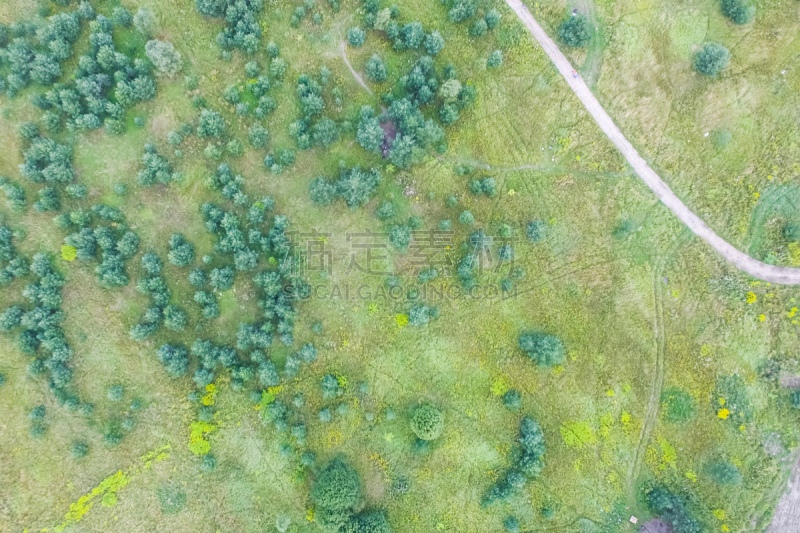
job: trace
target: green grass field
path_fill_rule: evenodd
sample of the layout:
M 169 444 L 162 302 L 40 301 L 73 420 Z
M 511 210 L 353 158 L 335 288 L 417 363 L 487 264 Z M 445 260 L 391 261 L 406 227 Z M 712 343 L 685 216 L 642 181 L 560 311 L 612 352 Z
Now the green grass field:
M 307 17 L 295 29 L 289 19 L 301 1 L 267 0 L 257 20 L 264 31 L 257 54 L 224 60 L 215 39 L 224 23 L 199 15 L 192 0 L 92 1 L 97 11 L 108 16 L 116 6 L 151 8 L 158 22 L 155 38 L 172 42 L 184 61 L 181 74 L 158 77 L 156 98 L 127 110 L 128 131 L 119 137 L 100 130 L 52 135 L 57 142 L 73 141 L 76 180 L 90 189 L 84 200 L 61 195 L 63 213 L 101 203 L 120 209 L 142 243 L 127 267 L 129 285 L 110 289 L 98 285 L 94 261 L 60 259 L 66 231 L 54 226 L 54 212 L 0 210 L 0 225 L 10 226 L 22 255 L 47 254 L 65 278 L 62 329 L 75 354 L 70 362 L 77 394 L 95 409 L 90 416 L 60 406 L 43 376 L 33 377 L 13 332 L 0 334 L 0 503 L 0 531 L 125 531 L 224 532 L 323 531 L 309 494 L 319 469 L 301 465 L 302 453 L 314 452 L 317 468 L 341 453 L 355 467 L 365 490 L 357 509 L 384 509 L 394 532 L 500 532 L 508 515 L 518 518 L 521 531 L 632 532 L 653 516 L 644 493 L 658 483 L 683 496 L 704 531 L 763 531 L 768 526 L 798 447 L 800 415 L 778 378 L 800 375 L 796 291 L 745 277 L 682 226 L 627 166 L 504 2 L 480 0 L 480 14 L 495 6 L 502 14 L 500 25 L 481 38 L 470 37 L 469 22 L 453 25 L 440 1 L 396 0 L 401 24 L 417 21 L 443 35 L 447 43 L 434 62 L 438 71 L 452 63 L 461 81 L 477 89 L 476 103 L 445 129 L 448 147 L 406 170 L 363 150 L 347 130 L 334 145 L 297 151 L 296 161 L 277 175 L 264 168 L 264 155 L 297 148 L 288 130 L 301 113 L 296 78 L 329 68 L 325 114 L 336 121 L 353 120 L 363 105 L 382 106 L 380 96 L 409 71 L 422 52 L 395 50 L 383 33 L 369 29 L 363 48 L 346 47 L 347 58 L 359 74 L 375 52 L 387 62 L 388 80 L 364 90 L 345 65 L 340 48 L 349 27 L 365 24 L 362 0 L 342 0 L 339 13 L 322 0 L 310 11 L 323 14 L 319 25 Z M 798 138 L 797 1 L 760 1 L 755 22 L 741 28 L 728 24 L 714 1 L 684 5 L 602 0 L 593 6 L 600 29 L 588 51 L 571 51 L 569 57 L 596 75 L 593 88 L 616 123 L 686 204 L 732 244 L 769 263 L 799 264 L 800 254 L 783 235 L 784 224 L 797 218 L 796 186 Z M 199 118 L 191 97 L 201 96 L 228 121 L 226 140 L 238 139 L 247 147 L 243 157 L 224 156 L 252 201 L 271 195 L 293 231 L 327 233 L 331 273 L 309 272 L 306 279 L 326 296 L 299 302 L 292 347 L 275 339 L 267 354 L 279 369 L 305 343 L 314 343 L 320 357 L 269 392 L 290 408 L 289 424 L 306 426 L 305 440 L 266 422 L 267 402 L 251 401 L 258 379 L 236 392 L 229 370 L 217 372 L 211 389 L 198 389 L 191 377 L 199 362 L 191 356 L 188 375 L 171 379 L 155 354 L 164 343 L 190 345 L 198 338 L 234 347 L 239 324 L 260 321 L 259 290 L 249 275 L 238 274 L 232 290 L 216 293 L 222 316 L 205 320 L 186 275 L 213 254 L 212 268 L 231 264 L 205 229 L 199 206 L 209 201 L 241 216 L 247 211 L 206 186 L 218 163 L 203 156 L 209 140 L 190 135 L 176 148 L 166 135 Z M 414 298 L 383 298 L 384 276 L 347 269 L 355 253 L 347 232 L 387 232 L 413 215 L 429 230 L 450 219 L 454 230 L 444 254 L 453 270 L 479 227 L 498 241 L 503 223 L 514 230 L 514 260 L 502 272 L 486 269 L 477 279 L 487 298 L 440 298 L 438 317 L 422 328 L 407 323 Z M 162 328 L 142 343 L 128 335 L 152 301 L 134 288 L 146 274 L 139 258 L 151 250 L 161 257 L 172 300 L 188 313 L 188 326 L 179 333 Z M 225 87 L 250 83 L 244 65 L 253 58 L 266 71 L 266 42 L 277 42 L 289 69 L 269 93 L 279 105 L 268 118 L 240 117 L 223 97 Z M 19 175 L 27 143 L 17 135 L 17 124 L 42 116 L 28 96 L 46 90 L 36 85 L 0 102 L 0 175 L 24 187 L 30 205 L 41 186 Z M 480 505 L 488 490 L 512 467 L 523 415 L 540 423 L 547 448 L 542 473 L 504 503 Z M 340 200 L 322 208 L 310 201 L 308 184 L 319 175 L 336 176 L 340 163 L 381 169 L 383 180 L 367 206 L 351 210 Z M 558 336 L 566 348 L 566 361 L 551 368 L 537 367 L 517 345 L 520 333 L 534 330 Z M 444 430 L 425 453 L 417 452 L 409 420 L 420 402 L 431 402 L 445 414 Z M 181 181 L 145 188 L 136 183 L 146 142 L 182 173 Z M 732 51 L 731 65 L 717 79 L 693 73 L 692 58 L 700 43 L 719 40 Z M 189 447 L 201 404 L 214 406 L 206 435 L 217 467 L 207 472 Z M 196 246 L 196 261 L 185 269 L 167 263 L 169 235 L 179 231 Z M 733 374 L 740 376 L 748 417 L 727 411 L 717 383 Z M 553 1 L 528 7 L 553 36 L 574 4 Z M 384 263 L 408 286 L 416 283 L 414 254 L 388 247 Z M 27 305 L 23 289 L 36 278 L 31 275 L 0 286 L 0 311 L 14 304 Z M 27 1 L 0 5 L 0 21 L 41 20 Z M 708 469 L 723 460 L 742 473 L 739 484 L 718 484 Z M 679 422 L 669 417 L 669 393 L 688 394 L 689 414 Z M 116 45 L 143 53 L 144 38 L 131 29 L 115 33 Z M 271 132 L 266 149 L 248 146 L 248 128 L 257 121 Z M 470 179 L 493 177 L 497 185 L 494 197 L 470 194 Z M 31 408 L 45 404 L 44 436 L 29 437 Z M 86 23 L 64 72 L 72 72 L 89 41 Z M 514 266 L 527 273 L 504 298 L 498 288 Z M 526 223 L 543 220 L 546 238 L 534 244 L 525 238 Z M 342 394 L 324 400 L 320 383 L 327 374 L 336 376 Z M 132 419 L 118 447 L 106 445 L 104 433 Z M 523 394 L 519 412 L 504 407 L 502 395 L 513 388 Z M 379 220 L 374 211 L 389 199 L 399 212 L 391 221 Z M 72 459 L 69 450 L 77 439 L 89 445 L 87 457 Z M 459 288 L 457 276 L 442 276 L 428 287 Z M 486 58 L 502 49 L 503 66 L 487 69 Z M 457 222 L 464 209 L 475 215 L 474 228 Z M 123 385 L 123 400 L 109 401 L 108 388 Z M 188 91 L 184 76 L 197 76 L 198 89 Z M 334 87 L 342 91 L 341 106 L 329 96 Z M 396 490 L 398 479 L 410 482 L 406 494 Z M 467 176 L 456 172 L 465 163 L 475 167 Z M 261 253 L 259 269 L 275 269 Z M 320 421 L 321 409 L 330 409 L 332 421 Z M 117 184 L 128 186 L 125 197 L 113 193 Z

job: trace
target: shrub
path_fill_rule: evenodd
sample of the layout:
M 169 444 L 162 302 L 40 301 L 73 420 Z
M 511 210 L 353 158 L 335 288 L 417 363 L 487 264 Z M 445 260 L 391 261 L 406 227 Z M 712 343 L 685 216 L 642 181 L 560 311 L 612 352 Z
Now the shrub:
M 89 450 L 89 446 L 84 442 L 80 441 L 76 441 L 71 445 L 70 450 L 70 456 L 74 459 L 79 459 L 84 457 L 88 454 Z
M 730 54 L 727 48 L 717 43 L 706 43 L 700 51 L 696 54 L 694 62 L 695 68 L 698 72 L 715 78 L 719 73 L 727 67 L 730 58 Z
M 504 526 L 505 530 L 509 533 L 520 533 L 520 528 L 519 521 L 513 516 L 508 516 L 504 521 Z
M 753 6 L 748 5 L 747 0 L 722 0 L 721 6 L 723 14 L 736 24 L 741 25 L 749 23 L 754 19 L 756 8 Z
M 648 503 L 651 509 L 665 522 L 672 527 L 673 533 L 700 533 L 703 529 L 700 524 L 691 515 L 683 498 L 670 492 L 664 486 L 657 486 L 646 493 Z
M 133 23 L 136 30 L 148 39 L 154 34 L 156 27 L 156 20 L 154 15 L 150 9 L 146 8 L 139 8 L 136 14 L 133 18 Z
M 280 52 L 279 46 L 273 41 L 271 41 L 267 44 L 266 48 L 267 54 L 268 54 L 270 58 L 276 58 L 279 56 Z
M 171 76 L 179 72 L 182 68 L 181 57 L 180 53 L 175 50 L 171 42 L 165 42 L 157 40 L 151 40 L 146 43 L 145 48 L 145 52 L 148 58 L 160 73 Z
M 496 50 L 491 53 L 487 60 L 487 67 L 492 68 L 497 68 L 501 66 L 503 62 L 503 56 L 502 51 Z
M 124 387 L 121 385 L 114 385 L 108 388 L 107 396 L 110 401 L 121 401 L 124 396 Z
M 474 217 L 469 210 L 464 210 L 459 216 L 459 221 L 462 225 L 471 226 L 474 224 Z
M 665 420 L 672 423 L 677 423 L 686 422 L 694 416 L 694 401 L 690 395 L 684 391 L 673 387 L 663 392 L 661 396 L 662 410 L 662 415 Z
M 354 27 L 349 29 L 348 30 L 347 35 L 348 41 L 350 45 L 357 48 L 362 46 L 365 42 L 366 34 L 364 30 L 359 27 Z
M 216 268 L 211 272 L 210 279 L 210 283 L 216 290 L 223 291 L 229 290 L 233 286 L 234 278 L 234 271 L 229 267 L 225 267 L 223 268 Z
M 29 414 L 29 419 L 33 421 L 41 421 L 45 418 L 46 409 L 44 405 L 39 405 L 31 410 Z
M 444 417 L 440 410 L 437 409 L 430 404 L 423 404 L 417 407 L 411 420 L 411 428 L 414 433 L 419 439 L 427 441 L 436 439 L 441 433 L 444 426 Z
M 519 391 L 512 389 L 503 394 L 503 402 L 506 407 L 513 411 L 518 411 L 521 407 L 521 403 L 522 399 Z
M 722 461 L 710 464 L 707 468 L 708 474 L 715 483 L 722 485 L 740 485 L 742 482 L 742 476 L 738 468 L 731 463 Z
M 534 242 L 539 242 L 545 239 L 546 227 L 544 222 L 540 220 L 535 220 L 533 221 L 529 221 L 526 226 L 526 236 L 529 241 Z
M 494 29 L 499 23 L 501 19 L 501 14 L 497 10 L 493 8 L 485 14 L 484 19 L 486 23 L 489 30 Z
M 165 327 L 173 331 L 182 331 L 184 330 L 188 320 L 186 313 L 176 305 L 172 304 L 165 307 L 163 313 Z
M 475 0 L 455 0 L 452 4 L 452 6 L 448 13 L 448 19 L 453 23 L 457 23 L 465 21 L 474 16 L 477 10 L 477 5 Z
M 800 409 L 800 389 L 793 391 L 790 395 L 790 401 L 793 407 L 797 409 Z
M 323 395 L 323 399 L 331 399 L 337 396 L 341 392 L 338 381 L 335 376 L 329 374 L 324 376 L 321 384 Z
M 582 15 L 576 15 L 568 18 L 563 22 L 559 28 L 558 33 L 559 38 L 568 46 L 576 48 L 581 48 L 587 46 L 591 39 L 592 35 L 592 28 L 588 18 Z
M 481 37 L 485 35 L 488 30 L 488 26 L 487 22 L 483 19 L 477 19 L 472 25 L 470 29 L 470 35 L 473 37 Z
M 519 347 L 535 362 L 539 365 L 549 367 L 562 363 L 565 358 L 565 350 L 562 341 L 554 336 L 541 333 L 526 333 L 519 336 Z
M 357 473 L 348 463 L 337 457 L 331 461 L 321 469 L 310 491 L 310 499 L 318 507 L 327 511 L 345 511 L 352 508 L 360 501 L 362 494 L 361 482 Z

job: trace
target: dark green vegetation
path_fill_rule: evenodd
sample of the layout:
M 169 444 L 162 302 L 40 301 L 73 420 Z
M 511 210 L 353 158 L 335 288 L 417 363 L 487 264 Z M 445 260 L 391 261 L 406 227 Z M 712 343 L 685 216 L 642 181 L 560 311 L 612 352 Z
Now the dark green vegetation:
M 240 531 L 383 533 L 391 531 L 629 531 L 628 515 L 660 517 L 675 527 L 741 530 L 768 522 L 798 435 L 800 396 L 780 384 L 797 373 L 793 292 L 742 278 L 683 230 L 638 181 L 627 176 L 621 161 L 502 1 L 252 1 L 204 0 L 29 3 L 11 0 L 0 5 L 1 74 L 5 88 L 0 111 L 0 188 L 6 200 L 0 207 L 0 406 L 3 410 L 1 498 L 12 503 L 0 516 L 0 530 Z M 707 3 L 699 16 L 669 7 L 656 42 L 722 42 L 733 54 L 717 78 L 690 75 L 699 47 L 679 47 L 680 64 L 654 86 L 665 92 L 689 78 L 698 85 L 676 97 L 668 129 L 644 119 L 632 132 L 647 150 L 694 157 L 659 160 L 673 172 L 695 165 L 689 197 L 696 199 L 724 168 L 727 180 L 745 145 L 771 150 L 770 138 L 744 143 L 765 126 L 760 107 L 713 108 L 748 92 L 726 86 L 751 75 L 740 67 L 752 48 L 763 64 L 783 64 L 781 47 L 735 46 L 737 32 L 782 28 L 777 6 L 758 6 L 768 24 L 729 25 L 718 3 Z M 607 52 L 606 65 L 633 57 L 638 75 L 600 77 L 600 87 L 623 100 L 652 94 L 638 85 L 674 56 L 672 49 L 649 56 L 623 32 L 646 31 L 651 10 L 599 2 L 595 12 L 566 20 L 587 48 L 563 48 L 591 62 Z M 798 235 L 790 188 L 775 187 L 753 226 L 753 247 L 788 263 Z M 682 141 L 695 111 L 710 123 L 706 143 Z M 547 4 L 542 19 L 557 37 L 566 6 Z M 713 201 L 750 213 L 728 188 Z M 783 102 L 795 82 L 775 82 L 770 102 Z M 623 124 L 650 104 L 613 109 Z M 763 175 L 784 176 L 760 164 L 770 157 L 749 157 Z M 758 128 L 730 119 L 740 114 L 760 123 Z M 725 218 L 713 202 L 708 216 Z

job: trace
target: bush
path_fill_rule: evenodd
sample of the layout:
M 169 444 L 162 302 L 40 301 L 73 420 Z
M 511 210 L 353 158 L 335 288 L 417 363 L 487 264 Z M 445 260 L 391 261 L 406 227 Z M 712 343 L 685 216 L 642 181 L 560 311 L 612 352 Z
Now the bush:
M 699 533 L 704 530 L 701 526 L 691 515 L 683 498 L 672 493 L 663 486 L 657 486 L 646 493 L 648 503 L 651 509 L 665 522 L 672 527 L 673 533 Z
M 362 496 L 362 486 L 357 472 L 345 461 L 337 457 L 331 461 L 321 469 L 310 491 L 310 499 L 317 507 L 329 511 L 347 511 L 358 504 Z
M 529 241 L 534 242 L 538 242 L 543 241 L 545 237 L 546 227 L 544 222 L 540 220 L 535 220 L 527 223 L 526 228 L 526 236 Z
M 110 401 L 121 401 L 124 396 L 124 387 L 121 385 L 114 385 L 108 388 L 107 396 Z
M 559 38 L 568 46 L 576 48 L 581 48 L 587 46 L 591 39 L 592 35 L 592 28 L 588 18 L 582 15 L 576 15 L 568 18 L 563 22 L 559 28 L 558 33 Z
M 504 526 L 505 530 L 509 533 L 520 533 L 520 528 L 519 521 L 513 516 L 508 516 L 504 521 Z
M 80 441 L 76 441 L 71 445 L 70 450 L 70 456 L 74 459 L 79 459 L 84 457 L 88 454 L 89 450 L 89 446 L 84 442 Z
M 497 68 L 502 66 L 503 60 L 503 55 L 500 50 L 496 50 L 491 53 L 487 60 L 487 67 L 492 68 Z
M 150 9 L 146 8 L 139 8 L 136 14 L 133 18 L 133 22 L 135 29 L 145 37 L 150 38 L 155 33 L 156 25 L 156 20 L 154 15 Z
M 263 148 L 267 145 L 269 138 L 269 134 L 268 130 L 259 124 L 255 124 L 250 128 L 248 137 L 250 144 L 255 148 Z
M 800 409 L 800 389 L 793 391 L 790 395 L 790 401 L 793 407 L 797 409 Z
M 437 409 L 430 404 L 423 404 L 417 407 L 411 420 L 411 428 L 414 433 L 419 439 L 427 441 L 436 439 L 442 432 L 444 425 L 444 417 L 440 410 Z
M 323 395 L 323 399 L 331 399 L 337 396 L 341 392 L 338 381 L 335 376 L 329 374 L 324 376 L 321 384 Z
M 182 68 L 181 57 L 180 53 L 175 50 L 172 43 L 155 40 L 151 40 L 146 43 L 145 48 L 145 52 L 148 58 L 160 73 L 171 76 L 179 72 Z
M 519 336 L 519 347 L 535 362 L 539 365 L 549 367 L 562 363 L 565 358 L 565 350 L 562 341 L 554 336 L 541 333 L 526 333 Z
M 348 41 L 350 45 L 357 48 L 362 46 L 365 42 L 366 34 L 364 30 L 359 27 L 354 27 L 349 29 L 348 30 L 347 35 Z
M 226 291 L 232 288 L 234 280 L 234 271 L 229 267 L 222 268 L 216 268 L 211 272 L 210 279 L 210 284 L 216 289 L 220 291 Z
M 488 30 L 488 26 L 487 22 L 483 19 L 477 19 L 472 25 L 470 29 L 470 35 L 473 37 L 481 37 L 485 35 Z
M 701 73 L 711 77 L 715 77 L 723 70 L 727 67 L 730 58 L 730 54 L 727 48 L 717 43 L 706 43 L 695 57 L 694 65 L 696 70 Z
M 684 391 L 673 387 L 663 392 L 661 396 L 662 412 L 662 416 L 667 422 L 676 423 L 686 422 L 694 416 L 694 401 L 690 395 Z
M 736 24 L 741 25 L 749 23 L 754 19 L 756 8 L 753 6 L 748 5 L 747 0 L 722 0 L 721 6 L 723 14 Z
M 452 6 L 448 13 L 448 19 L 453 23 L 459 23 L 465 21 L 474 16 L 477 10 L 477 6 L 475 0 L 455 0 L 452 4 Z
M 484 19 L 486 23 L 489 30 L 494 29 L 499 23 L 501 19 L 501 14 L 497 10 L 493 8 L 486 13 Z
M 184 346 L 164 344 L 158 351 L 157 355 L 159 360 L 165 367 L 169 375 L 176 378 L 185 375 L 187 371 L 189 362 L 187 349 Z
M 280 49 L 278 45 L 273 41 L 271 41 L 267 44 L 266 49 L 268 56 L 273 59 L 278 57 L 280 53 Z
M 462 225 L 471 226 L 474 224 L 474 217 L 469 210 L 464 210 L 459 216 L 459 221 Z
M 513 389 L 506 392 L 503 396 L 503 402 L 506 407 L 513 411 L 517 411 L 521 408 L 521 404 L 522 400 L 520 392 Z
M 722 461 L 710 464 L 707 468 L 708 474 L 715 483 L 722 485 L 740 485 L 742 482 L 742 476 L 738 468 L 731 463 Z

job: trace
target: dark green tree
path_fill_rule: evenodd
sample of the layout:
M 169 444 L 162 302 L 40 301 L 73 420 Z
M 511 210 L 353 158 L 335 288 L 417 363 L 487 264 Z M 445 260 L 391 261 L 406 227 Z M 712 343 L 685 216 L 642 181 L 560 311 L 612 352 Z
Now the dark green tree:
M 730 59 L 730 54 L 727 48 L 722 45 L 715 43 L 706 43 L 700 51 L 695 56 L 694 64 L 697 71 L 711 77 L 716 77 L 720 72 L 726 68 Z
M 558 33 L 559 38 L 568 46 L 576 48 L 581 48 L 588 45 L 592 37 L 592 27 L 587 17 L 580 15 L 576 15 L 568 18 L 563 22 L 559 28 Z
M 541 333 L 533 332 L 520 335 L 519 340 L 519 347 L 535 362 L 539 365 L 549 367 L 562 363 L 565 358 L 565 350 L 563 344 L 560 339 L 554 336 Z
M 442 432 L 444 425 L 444 416 L 439 409 L 428 403 L 419 406 L 415 410 L 411 420 L 411 428 L 414 433 L 419 439 L 427 441 L 436 439 Z

